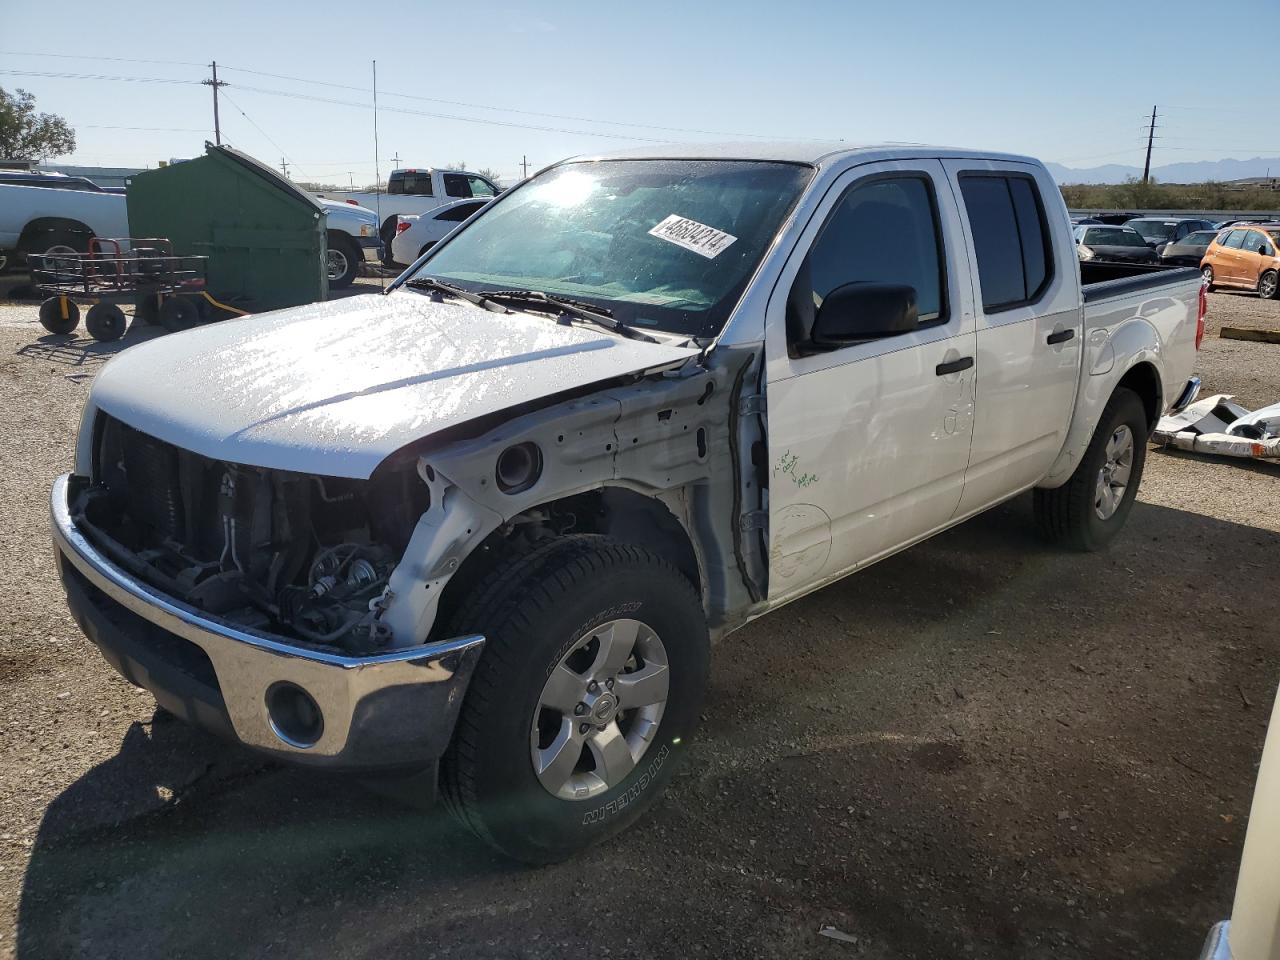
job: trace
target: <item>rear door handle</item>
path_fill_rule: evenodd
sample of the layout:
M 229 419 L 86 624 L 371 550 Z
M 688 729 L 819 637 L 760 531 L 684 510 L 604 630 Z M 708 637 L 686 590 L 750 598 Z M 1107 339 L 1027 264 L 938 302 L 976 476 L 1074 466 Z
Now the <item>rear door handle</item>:
M 973 367 L 974 363 L 973 357 L 964 357 L 959 359 L 938 364 L 935 369 L 937 375 L 942 376 L 962 371 Z
M 1069 328 L 1048 335 L 1046 343 L 1052 345 L 1066 342 L 1074 338 L 1075 333 L 1074 329 Z

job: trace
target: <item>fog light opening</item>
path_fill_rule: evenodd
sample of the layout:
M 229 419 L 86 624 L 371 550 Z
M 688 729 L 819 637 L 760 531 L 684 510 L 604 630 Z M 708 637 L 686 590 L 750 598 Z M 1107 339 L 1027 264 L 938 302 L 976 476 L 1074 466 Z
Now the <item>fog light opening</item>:
M 282 681 L 272 685 L 266 692 L 266 705 L 272 730 L 282 741 L 291 746 L 304 749 L 314 746 L 319 740 L 323 732 L 323 716 L 317 703 L 303 688 L 290 682 Z
M 508 447 L 499 455 L 495 469 L 495 476 L 500 490 L 509 495 L 529 489 L 539 479 L 542 469 L 542 458 L 540 449 L 533 443 L 527 442 Z

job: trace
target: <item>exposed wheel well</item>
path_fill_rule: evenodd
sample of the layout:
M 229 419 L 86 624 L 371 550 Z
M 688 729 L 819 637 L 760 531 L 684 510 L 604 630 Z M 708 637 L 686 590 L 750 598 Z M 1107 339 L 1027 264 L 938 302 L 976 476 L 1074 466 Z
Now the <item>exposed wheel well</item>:
M 48 247 L 40 245 L 42 237 L 47 239 L 50 234 L 61 233 L 75 234 L 83 239 L 84 250 L 88 250 L 88 240 L 95 235 L 93 230 L 82 222 L 66 218 L 45 217 L 33 220 L 25 225 L 18 241 L 18 250 L 30 253 L 41 253 Z
M 353 237 L 344 231 L 330 228 L 327 232 L 327 239 L 331 248 L 340 248 L 359 251 L 359 246 Z
M 702 577 L 693 543 L 683 525 L 665 504 L 657 499 L 622 487 L 607 487 L 553 501 L 530 509 L 499 527 L 471 552 L 445 588 L 435 622 L 437 626 L 448 622 L 454 610 L 477 584 L 499 563 L 515 554 L 525 553 L 552 539 L 572 534 L 592 533 L 604 535 L 621 542 L 644 547 L 670 562 L 701 592 Z
M 1124 374 L 1117 386 L 1129 389 L 1138 395 L 1143 404 L 1150 430 L 1154 428 L 1163 410 L 1163 399 L 1162 386 L 1158 372 L 1152 364 L 1143 362 L 1136 365 Z

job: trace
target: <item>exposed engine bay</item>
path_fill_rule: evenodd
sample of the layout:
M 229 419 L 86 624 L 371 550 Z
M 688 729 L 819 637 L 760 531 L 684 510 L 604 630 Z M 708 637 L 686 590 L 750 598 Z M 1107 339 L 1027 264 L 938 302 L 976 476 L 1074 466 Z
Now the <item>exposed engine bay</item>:
M 403 552 L 416 518 L 427 508 L 430 494 L 409 465 L 384 471 L 364 481 L 264 469 L 211 460 L 148 436 L 106 416 L 98 417 L 92 481 L 72 505 L 73 515 L 96 545 L 134 575 L 186 603 L 237 624 L 297 638 L 311 644 L 363 652 L 386 646 L 390 630 L 377 619 L 388 579 Z

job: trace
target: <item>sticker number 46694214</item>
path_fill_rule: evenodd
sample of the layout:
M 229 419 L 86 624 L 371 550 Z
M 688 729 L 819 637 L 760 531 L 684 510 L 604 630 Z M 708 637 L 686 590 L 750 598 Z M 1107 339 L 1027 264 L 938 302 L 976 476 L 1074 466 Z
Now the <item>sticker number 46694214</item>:
M 678 215 L 672 214 L 648 231 L 650 235 L 667 241 L 692 251 L 708 259 L 713 259 L 734 243 L 737 238 L 718 229 Z

